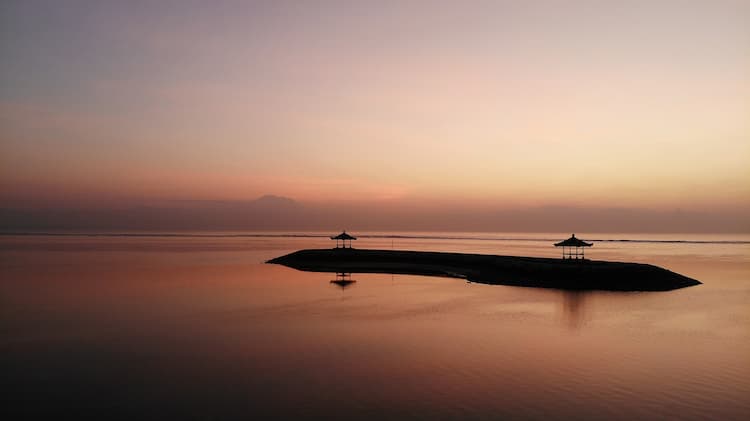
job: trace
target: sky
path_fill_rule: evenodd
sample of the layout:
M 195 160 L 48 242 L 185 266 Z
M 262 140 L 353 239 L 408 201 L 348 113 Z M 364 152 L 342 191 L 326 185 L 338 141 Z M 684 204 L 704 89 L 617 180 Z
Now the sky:
M 407 229 L 405 214 L 431 213 L 432 229 L 486 229 L 470 221 L 472 213 L 487 215 L 497 211 L 511 220 L 501 229 L 513 229 L 513 216 L 534 209 L 540 221 L 560 212 L 629 210 L 627 227 L 611 216 L 611 230 L 651 230 L 676 213 L 702 216 L 674 229 L 750 232 L 750 27 L 750 2 L 744 1 L 297 1 L 25 1 L 3 1 L 0 11 L 0 209 L 33 213 L 40 221 L 50 216 L 43 212 L 183 207 L 198 203 L 249 203 L 264 195 L 282 196 L 316 209 L 384 209 L 381 229 Z

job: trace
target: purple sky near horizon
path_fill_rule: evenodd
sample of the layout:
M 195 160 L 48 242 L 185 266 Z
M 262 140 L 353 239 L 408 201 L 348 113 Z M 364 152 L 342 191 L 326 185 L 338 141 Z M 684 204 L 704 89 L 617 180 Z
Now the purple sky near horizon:
M 9 1 L 0 6 L 0 208 L 49 208 L 137 206 L 172 200 L 251 200 L 265 194 L 287 196 L 304 203 L 365 203 L 397 210 L 439 206 L 477 210 L 560 206 L 590 208 L 620 207 L 665 212 L 680 209 L 739 219 L 750 203 L 750 1 L 527 1 L 241 2 L 97 2 Z

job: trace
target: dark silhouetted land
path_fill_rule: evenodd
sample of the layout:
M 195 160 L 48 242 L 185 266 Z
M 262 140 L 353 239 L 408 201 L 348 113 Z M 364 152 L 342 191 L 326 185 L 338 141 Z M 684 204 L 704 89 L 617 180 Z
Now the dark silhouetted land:
M 698 281 L 660 267 L 647 264 L 585 260 L 567 260 L 547 258 L 432 252 L 347 249 L 312 249 L 302 250 L 270 260 L 266 263 L 279 264 L 299 270 L 321 272 L 353 272 L 410 274 L 461 278 L 480 283 L 580 290 L 648 291 L 665 291 L 702 284 Z

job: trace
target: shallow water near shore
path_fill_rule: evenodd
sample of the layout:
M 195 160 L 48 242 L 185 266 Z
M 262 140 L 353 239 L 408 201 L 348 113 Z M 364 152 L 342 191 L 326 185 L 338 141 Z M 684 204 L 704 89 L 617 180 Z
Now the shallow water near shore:
M 330 282 L 336 274 L 300 272 L 263 261 L 300 249 L 331 247 L 323 232 L 290 237 L 276 233 L 255 233 L 251 236 L 204 233 L 200 236 L 0 236 L 0 351 L 5 410 L 17 415 L 105 415 L 110 418 L 246 418 L 254 416 L 311 418 L 408 419 L 586 418 L 599 419 L 750 419 L 750 245 L 747 236 L 697 235 L 578 234 L 596 242 L 586 255 L 593 259 L 651 263 L 702 281 L 704 285 L 666 292 L 630 293 L 565 291 L 467 283 L 459 279 L 383 274 L 352 274 L 353 283 L 344 288 Z M 554 257 L 560 253 L 549 242 L 569 237 L 565 234 L 363 233 L 354 247 Z

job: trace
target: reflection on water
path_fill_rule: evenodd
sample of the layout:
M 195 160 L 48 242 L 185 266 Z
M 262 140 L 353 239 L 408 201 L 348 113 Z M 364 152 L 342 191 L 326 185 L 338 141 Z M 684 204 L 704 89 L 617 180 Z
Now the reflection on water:
M 0 379 L 8 419 L 41 418 L 62 414 L 92 418 L 235 419 L 262 418 L 424 419 L 750 419 L 750 251 L 746 245 L 722 244 L 597 245 L 596 254 L 656 264 L 704 281 L 704 285 L 677 291 L 646 293 L 581 292 L 476 284 L 458 279 L 385 274 L 307 273 L 261 262 L 297 249 L 322 246 L 309 238 L 171 238 L 73 238 L 0 238 Z M 498 243 L 460 239 L 453 242 L 409 239 L 404 248 L 447 251 L 542 255 L 551 247 L 547 242 Z M 356 289 L 339 285 L 356 275 Z
M 335 279 L 330 281 L 330 283 L 335 285 L 339 287 L 343 290 L 349 287 L 357 281 L 351 278 L 352 273 L 348 272 L 339 272 L 335 274 Z
M 592 293 L 587 291 L 566 291 L 561 291 L 562 299 L 563 320 L 571 330 L 578 330 L 585 323 L 586 315 L 586 301 L 587 295 Z
M 626 296 L 630 293 L 571 290 L 558 290 L 554 289 L 547 291 L 555 294 L 552 300 L 556 301 L 560 309 L 559 314 L 549 314 L 550 320 L 557 321 L 563 326 L 567 327 L 570 331 L 577 331 L 586 325 L 588 315 L 591 311 L 590 307 L 591 303 L 587 303 L 587 300 L 593 296 L 598 295 L 614 297 L 618 295 Z M 330 274 L 336 278 L 329 282 L 343 290 L 358 282 L 352 278 L 353 272 L 335 272 Z M 391 279 L 390 285 L 395 285 L 395 274 L 385 274 Z M 504 288 L 499 285 L 489 285 L 490 288 Z M 471 288 L 471 282 L 465 282 L 466 287 Z M 382 280 L 371 280 L 374 282 L 382 283 Z M 311 275 L 316 276 L 316 272 L 312 272 Z M 370 275 L 373 276 L 383 276 L 381 275 Z M 408 276 L 398 275 L 408 278 Z

